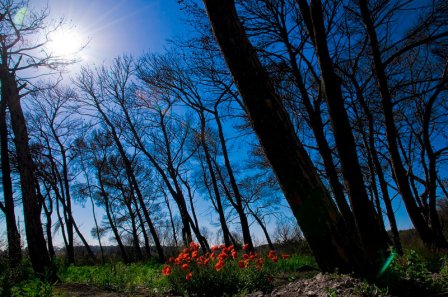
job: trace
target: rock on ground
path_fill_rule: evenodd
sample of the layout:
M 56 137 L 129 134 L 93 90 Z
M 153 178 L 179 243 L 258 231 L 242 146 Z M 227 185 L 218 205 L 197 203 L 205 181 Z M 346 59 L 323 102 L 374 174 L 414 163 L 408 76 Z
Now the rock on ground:
M 346 275 L 324 274 L 320 273 L 310 279 L 300 279 L 275 289 L 270 293 L 264 294 L 261 292 L 250 293 L 247 297 L 328 297 L 337 296 L 352 297 L 365 296 L 362 289 L 366 287 L 362 281 Z M 379 294 L 375 296 L 387 297 L 387 295 L 381 295 Z

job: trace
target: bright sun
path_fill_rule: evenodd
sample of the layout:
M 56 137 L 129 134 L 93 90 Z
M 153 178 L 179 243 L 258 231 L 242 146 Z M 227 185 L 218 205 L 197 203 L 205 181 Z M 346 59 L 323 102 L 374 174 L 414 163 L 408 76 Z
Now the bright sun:
M 55 56 L 63 58 L 71 58 L 78 55 L 80 50 L 85 46 L 84 41 L 79 32 L 73 29 L 59 29 L 50 34 L 50 40 L 48 46 L 52 54 Z

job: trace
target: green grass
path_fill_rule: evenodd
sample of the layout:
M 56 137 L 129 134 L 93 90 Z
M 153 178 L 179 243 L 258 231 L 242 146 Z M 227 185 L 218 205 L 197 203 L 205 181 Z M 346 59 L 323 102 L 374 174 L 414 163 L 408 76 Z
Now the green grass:
M 166 280 L 161 274 L 161 266 L 158 264 L 131 264 L 127 265 L 120 263 L 108 264 L 100 266 L 70 266 L 60 272 L 61 281 L 64 283 L 78 283 L 96 286 L 107 290 L 120 291 L 124 291 L 132 293 L 136 291 L 136 289 L 142 287 L 161 292 L 168 290 L 168 284 Z

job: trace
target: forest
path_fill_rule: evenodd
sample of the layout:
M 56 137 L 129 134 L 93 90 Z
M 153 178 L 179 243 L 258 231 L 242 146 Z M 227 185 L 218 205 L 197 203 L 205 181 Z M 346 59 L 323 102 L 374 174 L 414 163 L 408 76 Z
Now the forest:
M 75 41 L 66 19 L 53 20 L 50 5 L 36 10 L 32 0 L 0 0 L 0 161 L 1 165 L 0 232 L 0 296 L 446 296 L 448 287 L 448 3 L 443 0 L 181 0 L 176 3 L 185 36 L 177 38 L 170 36 L 164 49 L 137 55 L 122 53 L 110 61 L 97 64 L 82 60 L 82 54 L 93 40 Z

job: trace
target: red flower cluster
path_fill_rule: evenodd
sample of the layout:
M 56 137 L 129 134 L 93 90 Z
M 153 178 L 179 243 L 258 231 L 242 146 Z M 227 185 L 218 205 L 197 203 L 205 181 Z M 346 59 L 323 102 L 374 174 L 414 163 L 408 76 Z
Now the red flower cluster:
M 242 269 L 248 268 L 251 262 L 255 264 L 255 269 L 259 269 L 265 264 L 265 259 L 260 254 L 252 252 L 243 254 L 242 259 L 238 260 L 238 255 L 238 254 L 233 245 L 227 247 L 224 245 L 216 245 L 211 247 L 211 253 L 207 253 L 203 255 L 199 255 L 199 251 L 200 245 L 193 242 L 191 242 L 189 248 L 185 248 L 176 258 L 171 257 L 168 262 L 177 266 L 182 270 L 186 272 L 185 279 L 186 281 L 190 281 L 193 275 L 190 264 L 194 264 L 194 266 L 199 267 L 201 266 L 208 267 L 209 262 L 215 262 L 214 269 L 219 272 L 225 265 L 226 261 L 239 260 L 238 261 L 238 267 Z M 275 251 L 271 250 L 267 256 L 272 262 L 277 263 L 279 259 Z M 162 274 L 166 276 L 171 274 L 172 270 L 170 265 L 165 265 L 162 270 Z M 244 251 L 248 249 L 249 245 L 245 244 L 242 248 Z M 282 259 L 287 259 L 290 255 L 282 254 Z

